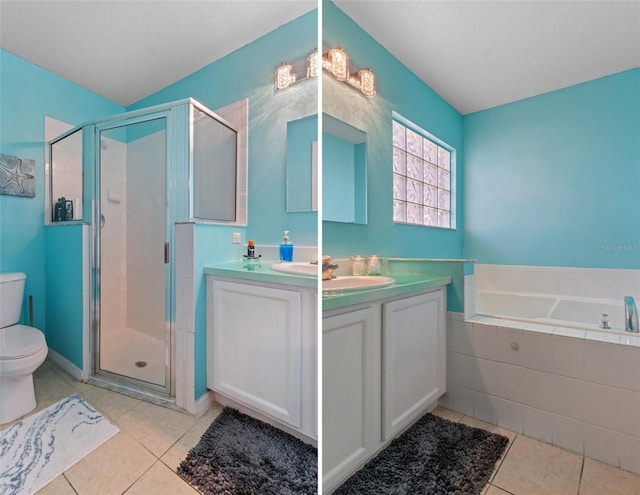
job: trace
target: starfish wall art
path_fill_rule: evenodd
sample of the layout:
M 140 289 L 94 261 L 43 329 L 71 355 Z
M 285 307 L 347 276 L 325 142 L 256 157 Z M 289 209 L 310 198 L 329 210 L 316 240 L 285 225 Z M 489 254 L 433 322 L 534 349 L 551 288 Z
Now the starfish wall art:
M 26 158 L 22 158 L 5 154 L 0 154 L 0 194 L 33 197 L 35 196 L 35 160 Z

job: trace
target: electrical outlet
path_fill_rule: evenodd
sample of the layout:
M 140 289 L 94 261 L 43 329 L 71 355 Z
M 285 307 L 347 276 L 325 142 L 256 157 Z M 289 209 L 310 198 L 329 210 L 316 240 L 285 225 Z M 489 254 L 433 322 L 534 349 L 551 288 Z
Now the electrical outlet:
M 240 243 L 241 241 L 241 233 L 237 232 L 234 232 L 232 235 L 232 242 L 235 243 Z

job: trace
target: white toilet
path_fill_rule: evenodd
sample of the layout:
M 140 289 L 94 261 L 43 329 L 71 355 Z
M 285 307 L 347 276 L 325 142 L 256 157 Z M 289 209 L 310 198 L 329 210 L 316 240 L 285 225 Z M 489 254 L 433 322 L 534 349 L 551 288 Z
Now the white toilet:
M 35 408 L 36 404 L 32 374 L 44 361 L 48 352 L 44 334 L 40 331 L 32 327 L 16 324 L 20 319 L 26 275 L 22 273 L 5 273 L 0 275 L 0 424 L 8 423 L 26 414 Z

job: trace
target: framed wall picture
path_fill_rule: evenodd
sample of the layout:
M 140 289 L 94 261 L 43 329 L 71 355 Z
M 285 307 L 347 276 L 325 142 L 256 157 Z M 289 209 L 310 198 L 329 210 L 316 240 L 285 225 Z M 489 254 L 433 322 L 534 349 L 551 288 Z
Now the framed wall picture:
M 11 155 L 4 154 L 0 154 L 0 194 L 30 197 L 35 197 L 35 160 L 27 158 L 23 158 Z

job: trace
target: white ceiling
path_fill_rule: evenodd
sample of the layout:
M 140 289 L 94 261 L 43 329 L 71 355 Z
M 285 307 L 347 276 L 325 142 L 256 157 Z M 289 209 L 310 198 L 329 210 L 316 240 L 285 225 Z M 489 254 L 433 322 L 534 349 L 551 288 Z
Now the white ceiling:
M 29 61 L 122 105 L 127 106 L 169 85 L 317 7 L 317 2 L 312 0 L 145 0 L 141 1 L 87 0 L 1 0 L 0 5 L 0 47 Z
M 587 81 L 640 66 L 640 0 L 631 0 L 505 1 L 470 0 L 466 1 L 425 0 L 421 1 L 391 0 L 334 0 L 335 4 L 462 114 L 469 113 Z M 375 60 L 355 61 L 358 66 L 371 66 L 375 73 Z
M 456 0 L 334 0 L 338 6 L 461 113 L 465 114 L 640 66 L 640 0 L 495 1 L 479 0 L 460 1 Z M 314 0 L 154 0 L 132 1 L 80 0 L 0 0 L 0 47 L 125 106 L 167 86 L 316 7 Z M 358 64 L 375 67 L 375 61 L 354 61 Z

